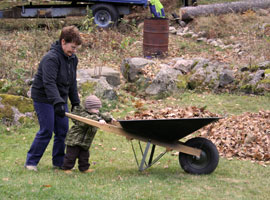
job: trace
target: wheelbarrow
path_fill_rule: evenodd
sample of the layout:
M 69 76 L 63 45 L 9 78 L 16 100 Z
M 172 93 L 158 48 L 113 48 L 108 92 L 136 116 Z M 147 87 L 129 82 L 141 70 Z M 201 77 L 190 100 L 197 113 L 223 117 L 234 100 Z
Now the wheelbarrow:
M 211 174 L 216 168 L 219 161 L 219 154 L 215 145 L 208 139 L 200 137 L 196 137 L 188 140 L 184 143 L 179 140 L 209 124 L 220 119 L 219 117 L 203 118 L 192 118 L 170 119 L 136 120 L 119 120 L 112 124 L 102 124 L 96 121 L 75 115 L 70 113 L 66 113 L 66 116 L 75 120 L 97 127 L 106 132 L 114 133 L 125 137 L 131 141 L 134 139 L 139 141 L 140 151 L 141 149 L 142 158 L 140 162 L 138 161 L 136 153 L 132 142 L 132 147 L 135 159 L 140 172 L 150 167 L 154 164 L 165 154 L 170 151 L 174 150 L 179 152 L 179 164 L 185 172 L 192 174 Z M 156 145 L 167 148 L 166 150 L 154 158 L 154 154 Z M 140 141 L 146 142 L 145 150 L 142 147 Z M 150 155 L 148 155 L 150 147 L 151 147 Z

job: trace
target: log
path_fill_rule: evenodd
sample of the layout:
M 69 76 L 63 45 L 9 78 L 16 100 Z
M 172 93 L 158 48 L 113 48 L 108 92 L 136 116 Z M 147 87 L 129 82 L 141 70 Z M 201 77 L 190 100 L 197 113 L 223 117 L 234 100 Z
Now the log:
M 180 8 L 180 19 L 184 21 L 188 21 L 192 20 L 197 17 L 201 16 L 218 15 L 232 13 L 242 13 L 248 10 L 253 9 L 251 10 L 258 9 L 265 9 L 270 8 L 270 0 L 247 0 L 245 1 L 241 1 L 225 3 L 221 3 L 205 5 L 201 5 L 196 7 L 184 7 Z

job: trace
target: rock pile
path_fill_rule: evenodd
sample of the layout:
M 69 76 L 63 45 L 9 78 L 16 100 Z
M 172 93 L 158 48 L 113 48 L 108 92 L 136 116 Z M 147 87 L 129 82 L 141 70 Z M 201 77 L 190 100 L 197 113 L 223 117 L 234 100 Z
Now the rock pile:
M 185 59 L 178 57 L 168 60 L 166 60 L 161 63 L 158 61 L 149 60 L 142 58 L 128 58 L 124 59 L 121 65 L 121 72 L 127 84 L 130 83 L 135 85 L 137 89 L 137 94 L 144 95 L 168 96 L 173 93 L 180 93 L 186 90 L 204 91 L 223 92 L 242 92 L 250 94 L 264 94 L 270 91 L 270 61 L 266 61 L 250 66 L 238 67 L 240 66 L 233 67 L 227 63 L 223 63 L 202 58 Z

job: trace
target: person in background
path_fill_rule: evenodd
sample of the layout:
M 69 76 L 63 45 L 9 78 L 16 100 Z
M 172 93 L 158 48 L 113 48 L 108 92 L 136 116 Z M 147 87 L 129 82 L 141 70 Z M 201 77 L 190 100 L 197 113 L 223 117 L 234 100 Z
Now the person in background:
M 52 162 L 53 168 L 59 168 L 63 165 L 64 157 L 65 144 L 64 141 L 69 127 L 68 118 L 64 115 L 68 110 L 67 101 L 70 100 L 72 107 L 80 105 L 80 100 L 78 95 L 77 86 L 76 75 L 78 60 L 77 56 L 75 54 L 77 48 L 82 42 L 78 29 L 74 26 L 69 26 L 62 29 L 59 40 L 52 44 L 50 49 L 40 62 L 37 73 L 35 75 L 31 91 L 31 96 L 38 119 L 40 127 L 28 152 L 24 167 L 28 170 L 37 171 L 37 166 L 52 137 L 52 133 L 54 132 L 54 140 L 52 154 Z
M 61 168 L 67 173 L 71 173 L 71 169 L 73 168 L 75 164 L 78 158 L 78 167 L 80 171 L 86 173 L 94 171 L 88 167 L 90 167 L 89 160 L 90 155 L 89 150 L 97 131 L 97 128 L 93 126 L 74 120 L 73 119 L 74 124 L 71 128 L 68 133 L 65 141 L 66 147 L 66 154 L 64 158 L 64 163 Z M 102 104 L 99 98 L 94 95 L 89 95 L 85 100 L 85 104 L 84 109 L 80 106 L 76 106 L 71 114 L 79 115 L 79 116 L 94 120 L 99 121 L 99 123 L 105 124 L 106 122 L 110 122 L 115 121 L 112 116 L 108 113 L 100 113 L 99 110 Z
M 165 18 L 165 15 L 164 8 L 160 1 L 158 0 L 150 0 L 149 4 L 150 10 L 151 13 L 153 18 Z
M 189 2 L 188 4 L 189 0 L 182 0 L 183 7 L 184 6 L 189 6 Z M 192 2 L 191 6 L 197 6 L 198 4 L 197 5 L 197 0 L 192 0 L 191 4 Z

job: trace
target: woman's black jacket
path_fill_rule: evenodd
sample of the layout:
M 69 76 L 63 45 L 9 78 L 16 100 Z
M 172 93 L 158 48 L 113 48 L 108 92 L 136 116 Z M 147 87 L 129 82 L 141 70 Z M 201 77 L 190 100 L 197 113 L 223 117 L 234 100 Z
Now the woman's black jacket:
M 37 73 L 35 75 L 31 91 L 31 97 L 34 101 L 44 103 L 48 103 L 54 105 L 61 103 L 67 103 L 68 96 L 72 105 L 81 103 L 78 96 L 77 86 L 76 75 L 78 60 L 77 56 L 74 53 L 71 57 L 65 55 L 61 45 L 59 41 L 56 41 L 51 47 L 49 51 L 42 59 L 39 65 Z

